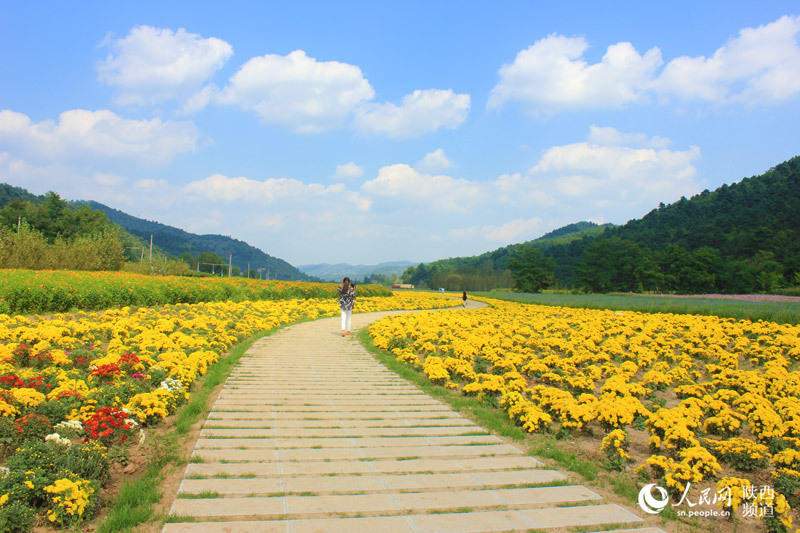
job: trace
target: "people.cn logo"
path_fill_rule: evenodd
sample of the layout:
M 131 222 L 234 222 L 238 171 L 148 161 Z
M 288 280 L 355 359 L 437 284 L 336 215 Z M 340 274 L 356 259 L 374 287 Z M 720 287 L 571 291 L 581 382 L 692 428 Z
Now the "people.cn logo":
M 638 505 L 645 513 L 652 514 L 658 514 L 669 504 L 669 497 L 665 488 L 652 483 L 643 486 L 638 495 Z M 656 497 L 653 492 L 653 488 L 657 492 L 659 497 Z

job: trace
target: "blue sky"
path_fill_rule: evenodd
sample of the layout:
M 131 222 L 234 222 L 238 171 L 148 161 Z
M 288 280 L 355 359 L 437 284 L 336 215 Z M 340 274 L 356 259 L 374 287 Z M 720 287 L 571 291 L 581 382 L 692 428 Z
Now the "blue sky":
M 577 219 L 619 223 L 643 215 L 658 204 L 758 173 L 798 153 L 796 125 L 800 110 L 800 11 L 795 2 L 615 2 L 612 9 L 584 1 L 545 6 L 534 2 L 338 2 L 274 3 L 250 2 L 8 3 L 0 18 L 0 179 L 39 192 L 55 190 L 72 199 L 94 199 L 134 214 L 194 231 L 230 234 L 294 263 L 423 260 L 474 253 L 533 238 Z

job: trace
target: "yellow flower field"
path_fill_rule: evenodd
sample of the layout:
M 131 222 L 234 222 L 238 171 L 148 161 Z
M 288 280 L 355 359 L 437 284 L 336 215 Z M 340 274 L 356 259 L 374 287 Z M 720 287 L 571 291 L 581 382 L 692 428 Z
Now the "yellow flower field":
M 738 487 L 739 503 L 755 496 L 740 495 L 743 484 L 774 486 L 776 492 L 768 502 L 776 512 L 766 523 L 771 531 L 791 528 L 792 514 L 789 503 L 796 505 L 800 474 L 800 326 L 744 321 L 708 316 L 657 314 L 553 307 L 493 301 L 488 309 L 396 316 L 375 322 L 369 329 L 376 346 L 390 351 L 400 360 L 420 368 L 431 381 L 462 392 L 490 397 L 526 430 L 594 435 L 611 468 L 637 467 L 638 474 L 659 481 L 679 497 L 689 482 L 696 486 Z
M 193 382 L 237 342 L 256 333 L 307 319 L 334 316 L 340 309 L 334 298 L 165 305 L 160 307 L 123 308 L 40 317 L 0 315 L 0 453 L 6 459 L 0 475 L 0 530 L 29 530 L 36 514 L 44 507 L 46 520 L 55 525 L 70 527 L 80 523 L 94 512 L 102 486 L 108 479 L 108 450 L 136 440 L 141 427 L 156 424 L 174 412 L 189 396 Z M 446 307 L 460 303 L 453 298 L 431 293 L 403 293 L 385 297 L 359 297 L 355 312 Z

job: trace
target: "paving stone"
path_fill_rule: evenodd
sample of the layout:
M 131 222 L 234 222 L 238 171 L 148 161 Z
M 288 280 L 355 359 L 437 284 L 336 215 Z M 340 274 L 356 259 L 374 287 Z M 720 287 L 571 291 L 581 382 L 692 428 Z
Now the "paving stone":
M 563 486 L 509 489 L 475 490 L 455 490 L 409 493 L 374 493 L 341 495 L 254 497 L 240 497 L 175 499 L 173 514 L 203 517 L 299 515 L 341 513 L 387 513 L 411 511 L 504 506 L 553 504 L 599 500 L 600 496 L 585 487 L 568 485 Z
M 482 435 L 480 436 L 423 436 L 401 437 L 326 437 L 298 439 L 294 438 L 200 438 L 195 445 L 195 450 L 222 448 L 272 449 L 305 448 L 368 448 L 426 446 L 477 446 L 485 444 L 503 444 L 503 440 L 493 435 Z
M 167 524 L 164 529 L 165 533 L 223 532 L 228 533 L 313 533 L 323 532 L 338 533 L 367 532 L 396 533 L 440 533 L 444 532 L 479 533 L 502 531 L 583 527 L 598 524 L 638 522 L 639 518 L 617 505 L 589 505 L 577 507 L 565 507 L 522 510 L 480 511 L 465 513 L 417 514 L 400 516 L 310 519 L 298 519 L 279 521 L 203 522 Z
M 187 464 L 185 476 L 204 475 L 210 476 L 223 474 L 238 475 L 249 474 L 263 476 L 274 476 L 278 475 L 293 476 L 300 475 L 321 476 L 349 474 L 443 472 L 473 472 L 512 469 L 533 469 L 543 466 L 540 461 L 532 457 L 520 455 L 513 456 L 458 458 L 425 458 L 400 461 L 389 459 L 382 459 L 373 461 L 343 460 L 322 461 L 302 463 L 298 462 L 288 462 L 284 463 L 272 462 L 227 463 L 213 462 Z
M 487 431 L 382 366 L 354 340 L 336 336 L 337 320 L 323 319 L 289 327 L 254 344 L 235 368 L 212 407 L 192 454 L 204 461 L 188 463 L 178 491 L 192 495 L 216 492 L 217 498 L 175 498 L 171 514 L 194 517 L 196 522 L 164 524 L 165 532 L 260 532 L 264 531 L 307 532 L 327 531 L 478 532 L 579 527 L 641 523 L 636 515 L 620 506 L 603 504 L 599 495 L 584 486 L 565 485 L 569 477 L 562 472 L 544 468 L 541 462 Z M 355 315 L 356 328 L 391 313 Z M 658 533 L 657 529 L 641 528 L 638 533 Z
M 567 477 L 559 471 L 542 469 L 529 469 L 486 472 L 468 472 L 429 474 L 391 474 L 326 476 L 264 477 L 233 479 L 184 479 L 178 492 L 197 493 L 211 491 L 226 495 L 270 494 L 280 492 L 343 492 L 442 489 L 458 489 L 561 482 Z
M 201 437 L 241 437 L 260 436 L 276 438 L 286 438 L 291 437 L 299 439 L 326 437 L 365 437 L 412 436 L 426 436 L 433 437 L 463 435 L 467 433 L 486 432 L 478 426 L 446 426 L 442 427 L 403 427 L 375 428 L 371 427 L 341 428 L 270 428 L 250 427 L 212 428 L 205 427 L 201 431 Z M 213 425 L 213 421 L 206 423 Z M 236 426 L 234 421 L 231 426 Z

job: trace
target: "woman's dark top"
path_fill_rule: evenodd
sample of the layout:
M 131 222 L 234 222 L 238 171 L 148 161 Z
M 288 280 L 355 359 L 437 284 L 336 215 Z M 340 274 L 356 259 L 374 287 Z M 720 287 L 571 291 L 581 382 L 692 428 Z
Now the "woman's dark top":
M 351 285 L 347 291 L 344 291 L 342 287 L 339 287 L 338 292 L 339 296 L 339 301 L 341 310 L 352 310 L 354 306 L 356 294 L 355 293 L 355 288 Z
M 465 290 L 462 295 L 462 298 L 465 302 L 467 299 L 467 294 Z

